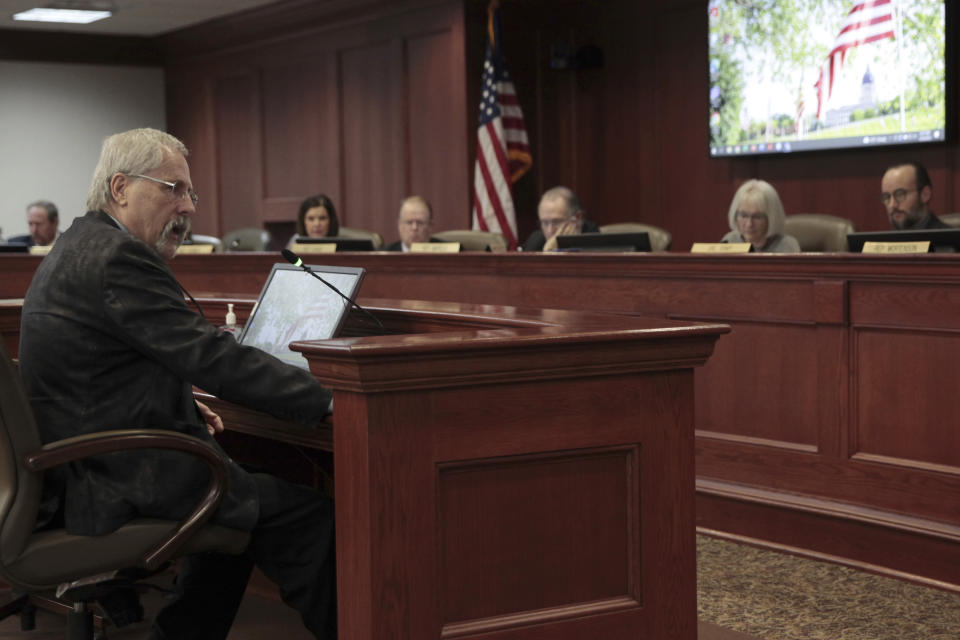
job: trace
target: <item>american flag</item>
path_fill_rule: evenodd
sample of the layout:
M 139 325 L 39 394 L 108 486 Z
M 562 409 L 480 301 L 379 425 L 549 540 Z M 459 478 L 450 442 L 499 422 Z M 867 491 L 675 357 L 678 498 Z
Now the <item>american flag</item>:
M 835 74 L 843 65 L 846 52 L 855 47 L 895 36 L 894 8 L 891 0 L 864 0 L 856 3 L 846 17 L 821 70 L 815 85 L 818 99 L 817 118 L 821 117 L 823 103 L 832 95 Z M 824 79 L 825 73 L 827 77 L 826 100 L 824 98 Z
M 512 184 L 528 171 L 533 163 L 522 113 L 513 84 L 507 71 L 501 48 L 499 9 L 499 0 L 492 0 L 488 7 L 488 36 L 483 73 L 474 182 L 473 229 L 497 232 L 504 236 L 511 250 L 517 247 L 517 225 L 512 193 Z

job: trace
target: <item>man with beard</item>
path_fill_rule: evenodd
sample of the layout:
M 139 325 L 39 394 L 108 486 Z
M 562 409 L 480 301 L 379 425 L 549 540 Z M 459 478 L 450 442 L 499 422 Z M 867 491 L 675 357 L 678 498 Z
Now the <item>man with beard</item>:
M 193 384 L 224 399 L 306 425 L 318 425 L 330 411 L 331 395 L 309 373 L 255 349 L 239 345 L 231 335 L 221 333 L 185 304 L 183 292 L 167 264 L 187 235 L 199 199 L 192 187 L 185 146 L 171 135 L 152 129 L 135 129 L 106 138 L 88 195 L 88 213 L 67 229 L 38 268 L 23 304 L 19 368 L 45 442 L 96 432 L 136 427 L 174 430 L 200 438 L 217 448 L 213 434 L 224 429 L 219 416 L 193 399 Z M 244 555 L 203 554 L 182 559 L 177 580 L 177 597 L 156 616 L 151 639 L 226 638 L 254 563 L 280 586 L 283 600 L 300 611 L 305 625 L 319 638 L 336 638 L 332 501 L 316 491 L 263 474 L 251 474 L 230 461 L 228 491 L 213 520 L 219 524 L 251 532 L 251 543 Z M 45 473 L 43 502 L 37 527 L 65 527 L 70 534 L 103 536 L 134 517 L 183 518 L 202 497 L 208 473 L 197 461 L 176 452 L 137 450 L 76 462 Z
M 924 166 L 916 161 L 892 166 L 884 174 L 881 184 L 881 201 L 886 208 L 891 225 L 895 229 L 941 229 L 950 227 L 927 209 L 932 195 L 932 185 L 927 171 Z

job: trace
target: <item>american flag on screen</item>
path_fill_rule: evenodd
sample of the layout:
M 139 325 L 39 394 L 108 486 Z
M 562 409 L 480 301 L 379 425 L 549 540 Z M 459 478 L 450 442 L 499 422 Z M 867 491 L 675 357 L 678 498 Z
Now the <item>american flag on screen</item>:
M 512 184 L 528 171 L 532 164 L 529 144 L 522 113 L 513 84 L 507 71 L 501 48 L 499 10 L 499 0 L 492 0 L 488 7 L 488 39 L 483 72 L 474 183 L 473 229 L 497 232 L 504 236 L 511 250 L 517 247 L 517 225 L 512 193 Z
M 820 71 L 819 78 L 815 84 L 818 102 L 817 117 L 821 117 L 823 104 L 832 96 L 835 73 L 842 67 L 847 51 L 861 45 L 870 43 L 887 38 L 895 37 L 894 6 L 892 0 L 863 0 L 857 2 L 848 14 Z M 826 75 L 826 101 L 824 97 L 824 83 Z

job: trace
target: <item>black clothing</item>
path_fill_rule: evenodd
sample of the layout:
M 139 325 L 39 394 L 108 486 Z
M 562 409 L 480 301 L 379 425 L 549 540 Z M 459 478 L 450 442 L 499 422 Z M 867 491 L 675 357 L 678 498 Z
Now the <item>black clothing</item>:
M 264 474 L 254 474 L 260 499 L 261 513 L 247 553 L 239 556 L 208 553 L 182 559 L 176 582 L 176 598 L 157 614 L 150 640 L 208 640 L 214 638 L 226 638 L 254 564 L 268 577 L 281 586 L 281 599 L 300 612 L 305 626 L 319 638 L 336 638 L 335 566 L 333 536 L 333 504 L 324 495 Z
M 4 242 L 10 243 L 23 244 L 27 246 L 27 247 L 31 247 L 35 245 L 33 238 L 30 234 L 22 234 L 20 235 L 12 236 Z
M 910 228 L 913 229 L 948 229 L 952 227 L 944 222 L 934 214 L 930 213 L 926 219 L 922 223 Z
M 541 229 L 537 229 L 531 234 L 525 242 L 522 248 L 523 251 L 542 251 L 546 241 L 545 235 Z M 599 228 L 597 224 L 591 221 L 585 219 L 582 223 L 581 233 L 588 233 L 599 232 Z

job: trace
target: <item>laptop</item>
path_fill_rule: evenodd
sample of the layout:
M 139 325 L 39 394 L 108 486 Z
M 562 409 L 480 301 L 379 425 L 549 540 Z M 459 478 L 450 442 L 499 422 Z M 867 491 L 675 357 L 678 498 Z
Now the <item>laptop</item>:
M 308 369 L 307 360 L 299 353 L 288 349 L 291 342 L 302 340 L 319 340 L 337 337 L 352 306 L 327 286 L 293 264 L 278 263 L 274 265 L 249 318 L 238 340 L 241 344 L 258 348 L 290 364 Z M 313 272 L 338 289 L 352 302 L 356 296 L 365 273 L 363 268 L 309 265 Z
M 597 232 L 589 232 L 576 235 L 565 235 L 557 236 L 558 249 L 562 251 L 597 251 L 620 252 L 651 252 L 648 232 L 609 233 Z
M 862 232 L 854 232 L 847 234 L 847 240 L 851 252 L 861 253 L 865 242 L 907 242 L 930 241 L 929 253 L 955 253 L 960 252 L 960 229 L 954 228 L 948 229 L 916 229 Z
M 365 238 L 350 238 L 334 236 L 317 238 L 307 237 L 300 237 L 295 241 L 299 244 L 335 244 L 338 251 L 374 251 L 374 246 L 372 240 Z

